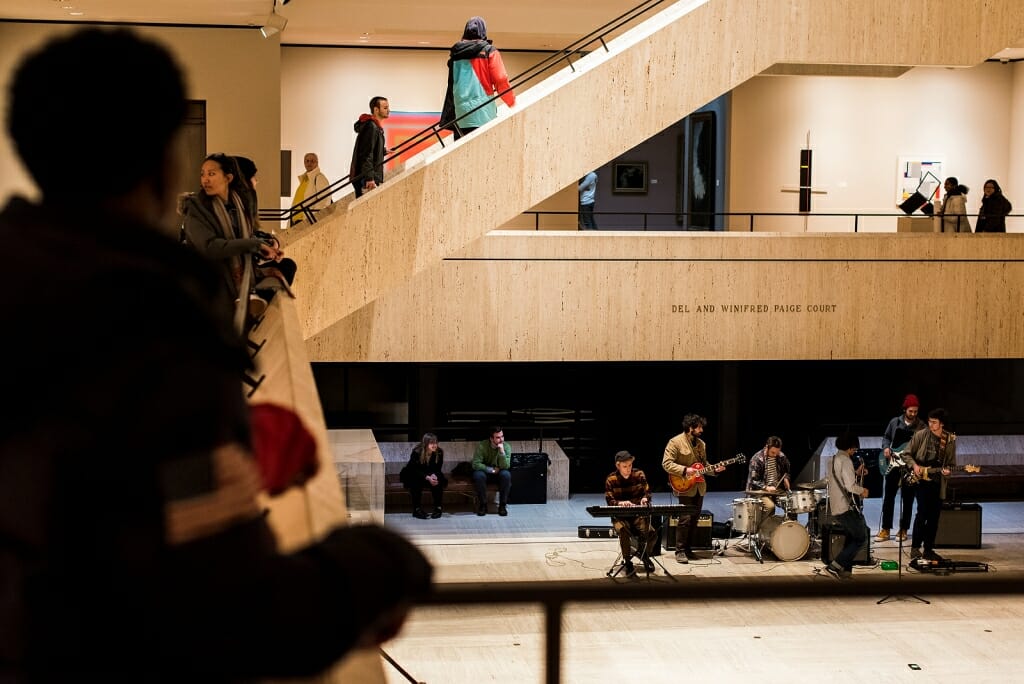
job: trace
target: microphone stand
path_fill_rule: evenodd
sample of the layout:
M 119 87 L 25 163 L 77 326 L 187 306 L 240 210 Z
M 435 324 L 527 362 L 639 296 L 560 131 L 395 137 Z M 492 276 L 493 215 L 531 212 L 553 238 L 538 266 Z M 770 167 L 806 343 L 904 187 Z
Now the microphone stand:
M 913 599 L 926 604 L 931 605 L 929 601 L 915 594 L 892 593 L 875 602 L 879 605 L 889 602 L 890 600 L 903 601 Z M 903 536 L 897 534 L 899 555 L 897 581 L 898 587 L 901 583 L 902 578 L 903 556 L 903 545 L 904 541 Z M 901 511 L 903 503 L 902 498 L 904 492 L 900 492 L 900 497 Z

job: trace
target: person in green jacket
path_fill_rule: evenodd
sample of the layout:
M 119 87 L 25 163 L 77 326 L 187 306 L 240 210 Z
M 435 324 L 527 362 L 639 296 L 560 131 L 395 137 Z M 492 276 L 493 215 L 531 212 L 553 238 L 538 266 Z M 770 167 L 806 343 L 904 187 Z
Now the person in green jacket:
M 472 476 L 478 504 L 477 516 L 487 515 L 486 486 L 488 482 L 497 482 L 499 486 L 499 502 L 498 515 L 508 516 L 507 504 L 511 485 L 510 461 L 511 447 L 505 443 L 503 429 L 499 426 L 493 426 L 490 431 L 490 438 L 479 442 L 474 452 L 472 463 Z

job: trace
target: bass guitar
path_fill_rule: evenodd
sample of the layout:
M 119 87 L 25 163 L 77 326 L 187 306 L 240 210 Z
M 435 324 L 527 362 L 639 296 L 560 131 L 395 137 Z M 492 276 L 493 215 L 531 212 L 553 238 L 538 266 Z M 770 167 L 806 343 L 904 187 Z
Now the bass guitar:
M 705 481 L 703 473 L 706 467 L 699 462 L 688 467 L 695 472 L 688 476 L 669 473 L 669 484 L 676 495 L 683 495 L 689 492 L 697 483 Z M 726 466 L 738 463 L 745 463 L 746 457 L 742 452 L 732 458 L 721 461 L 718 463 L 708 466 L 707 469 L 714 470 L 721 466 Z
M 932 475 L 940 474 L 943 469 L 947 469 L 953 472 L 961 471 L 969 473 L 977 473 L 981 471 L 981 467 L 976 465 L 964 465 L 960 466 L 948 466 L 922 467 L 920 476 L 915 475 L 913 468 L 907 468 L 907 472 L 903 476 L 903 482 L 908 485 L 912 485 L 916 484 L 920 481 L 930 481 Z
M 885 458 L 884 449 L 880 452 L 878 457 L 879 461 L 879 471 L 883 479 L 893 468 L 904 468 L 908 465 L 901 457 L 909 442 L 908 440 L 896 448 L 890 448 L 891 458 Z

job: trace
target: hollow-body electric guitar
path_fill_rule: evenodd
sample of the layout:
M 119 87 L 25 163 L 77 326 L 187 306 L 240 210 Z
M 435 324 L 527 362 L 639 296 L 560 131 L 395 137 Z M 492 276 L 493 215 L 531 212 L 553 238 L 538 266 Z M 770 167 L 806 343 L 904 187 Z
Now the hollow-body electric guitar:
M 669 482 L 672 489 L 677 495 L 683 495 L 689 492 L 697 483 L 705 481 L 703 473 L 706 468 L 702 463 L 698 462 L 688 467 L 696 471 L 689 476 L 679 475 L 669 473 Z M 745 463 L 746 457 L 742 452 L 732 458 L 724 460 L 712 465 L 707 466 L 708 469 L 713 471 L 720 466 L 726 466 L 737 463 Z

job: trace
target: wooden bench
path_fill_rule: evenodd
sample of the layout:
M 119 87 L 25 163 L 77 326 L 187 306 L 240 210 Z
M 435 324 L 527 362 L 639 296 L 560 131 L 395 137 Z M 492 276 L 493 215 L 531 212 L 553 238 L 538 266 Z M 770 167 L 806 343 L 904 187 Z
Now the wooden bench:
M 442 502 L 444 509 L 461 510 L 475 510 L 476 496 L 471 475 L 452 475 L 446 461 L 444 469 L 448 482 Z M 385 506 L 387 511 L 411 511 L 413 507 L 410 496 L 400 479 L 399 473 L 388 473 L 385 477 Z M 487 482 L 487 503 L 496 505 L 497 497 L 497 483 Z M 428 511 L 433 505 L 429 488 L 424 488 L 421 497 L 421 506 Z
M 446 458 L 442 469 L 449 481 L 444 495 L 443 506 L 455 510 L 475 510 L 475 493 L 470 475 L 461 476 L 451 474 L 458 463 L 471 461 L 476 442 L 441 442 Z M 411 498 L 399 479 L 400 471 L 407 463 L 415 442 L 381 442 L 377 444 L 384 461 L 384 505 L 387 512 L 412 510 Z M 555 441 L 545 444 L 544 450 L 550 457 L 546 484 L 548 501 L 568 500 L 568 458 Z M 536 450 L 537 442 L 508 440 L 513 453 L 529 453 Z M 489 482 L 487 488 L 487 502 L 492 512 L 496 510 L 497 494 L 497 484 Z M 432 505 L 429 489 L 425 489 L 421 496 L 421 506 L 426 509 Z

